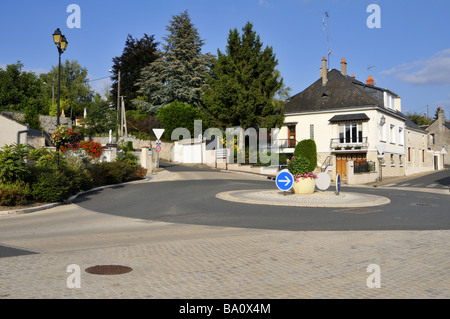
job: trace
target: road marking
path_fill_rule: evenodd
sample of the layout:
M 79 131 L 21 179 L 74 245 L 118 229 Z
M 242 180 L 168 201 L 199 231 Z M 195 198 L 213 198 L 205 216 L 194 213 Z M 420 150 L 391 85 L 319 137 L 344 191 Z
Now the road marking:
M 432 188 L 437 186 L 437 184 L 431 184 L 425 187 L 429 188 Z
M 401 187 L 407 186 L 411 184 L 410 183 L 407 183 L 399 185 Z
M 394 184 L 389 184 L 385 186 L 388 187 L 396 186 L 395 182 Z

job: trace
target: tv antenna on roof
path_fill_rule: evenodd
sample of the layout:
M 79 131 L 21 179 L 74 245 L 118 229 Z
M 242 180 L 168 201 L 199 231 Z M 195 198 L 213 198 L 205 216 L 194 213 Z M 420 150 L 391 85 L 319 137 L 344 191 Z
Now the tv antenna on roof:
M 367 70 L 373 69 L 371 68 L 375 68 L 375 66 L 369 66 L 368 65 Z
M 323 24 L 324 32 L 326 27 L 327 41 L 327 47 L 328 65 L 328 69 L 330 69 L 330 56 L 332 52 L 329 47 L 329 38 L 328 25 L 328 21 L 329 15 L 327 11 L 325 11 L 325 15 L 323 18 Z

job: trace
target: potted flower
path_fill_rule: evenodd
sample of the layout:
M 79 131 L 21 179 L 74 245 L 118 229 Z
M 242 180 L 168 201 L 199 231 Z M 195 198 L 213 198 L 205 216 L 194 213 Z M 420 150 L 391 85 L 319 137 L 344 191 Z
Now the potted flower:
M 318 177 L 313 172 L 309 171 L 309 164 L 310 164 L 309 160 L 304 157 L 292 157 L 288 165 L 289 172 L 293 175 L 294 179 L 293 192 L 296 194 L 310 194 L 314 193 L 315 189 L 315 180 Z
M 347 150 L 351 150 L 352 148 L 352 146 L 348 145 L 346 145 L 345 148 Z
M 70 128 L 66 126 L 60 125 L 51 136 L 51 140 L 54 146 L 58 149 L 62 151 L 63 153 L 69 150 L 77 150 L 80 142 L 82 139 L 82 134 L 78 131 Z

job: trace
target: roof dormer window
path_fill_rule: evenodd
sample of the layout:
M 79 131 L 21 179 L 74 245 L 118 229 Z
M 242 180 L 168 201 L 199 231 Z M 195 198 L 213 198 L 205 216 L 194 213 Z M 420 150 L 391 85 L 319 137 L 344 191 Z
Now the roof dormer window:
M 395 101 L 394 96 L 390 94 L 387 92 L 383 92 L 384 96 L 384 107 L 389 109 L 393 110 L 397 109 L 395 107 Z

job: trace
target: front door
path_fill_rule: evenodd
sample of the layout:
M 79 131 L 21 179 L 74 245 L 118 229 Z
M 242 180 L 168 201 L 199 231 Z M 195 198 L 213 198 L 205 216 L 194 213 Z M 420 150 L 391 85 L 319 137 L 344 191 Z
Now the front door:
M 341 176 L 341 180 L 346 180 L 347 174 L 347 161 L 350 160 L 354 161 L 356 163 L 362 163 L 366 162 L 366 154 L 364 153 L 358 153 L 354 154 L 337 154 L 336 157 L 336 172 Z
M 336 173 L 340 175 L 341 179 L 342 180 L 346 180 L 347 168 L 346 161 L 347 163 L 347 156 L 345 155 L 336 155 Z

